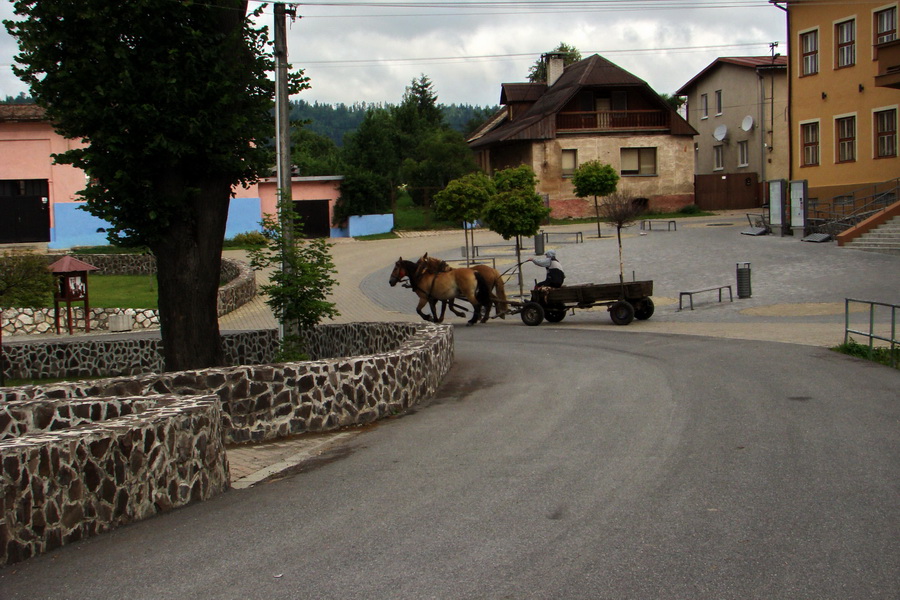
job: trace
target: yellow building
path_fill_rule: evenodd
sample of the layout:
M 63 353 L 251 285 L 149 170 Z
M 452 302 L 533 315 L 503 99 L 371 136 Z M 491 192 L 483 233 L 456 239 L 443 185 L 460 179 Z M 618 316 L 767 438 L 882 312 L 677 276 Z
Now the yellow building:
M 885 61 L 898 42 L 898 2 L 788 0 L 772 2 L 786 11 L 789 49 L 789 95 L 791 136 L 790 179 L 807 180 L 810 215 L 860 210 L 863 205 L 875 201 L 883 204 L 896 201 L 900 162 L 897 137 L 900 90 L 890 86 L 883 74 L 889 70 Z

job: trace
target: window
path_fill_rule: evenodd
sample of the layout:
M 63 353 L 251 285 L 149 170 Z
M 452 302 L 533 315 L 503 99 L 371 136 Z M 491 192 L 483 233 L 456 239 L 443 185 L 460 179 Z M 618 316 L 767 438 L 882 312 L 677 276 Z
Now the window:
M 802 55 L 801 76 L 806 76 L 818 73 L 818 30 L 800 34 L 800 41 Z
M 721 115 L 723 111 L 722 94 L 722 90 L 717 90 L 715 93 L 716 115 Z
M 876 158 L 897 157 L 897 109 L 876 111 L 874 114 L 876 146 Z
M 852 19 L 835 25 L 835 38 L 837 42 L 837 60 L 836 62 L 837 68 L 849 67 L 855 64 L 855 20 Z
M 745 140 L 738 142 L 738 167 L 744 167 L 749 166 L 749 142 Z
M 801 124 L 802 156 L 802 161 L 801 166 L 815 166 L 819 165 L 819 122 Z
M 851 162 L 856 160 L 856 116 L 850 116 L 836 119 L 837 141 L 837 154 L 838 162 Z
M 897 7 L 892 7 L 874 13 L 875 21 L 875 43 L 878 44 L 889 42 L 897 39 Z
M 621 148 L 621 175 L 657 175 L 656 158 L 656 148 Z
M 724 170 L 724 149 L 722 145 L 715 145 L 714 148 L 714 170 Z
M 577 167 L 577 150 L 573 149 L 564 149 L 562 152 L 562 159 L 561 164 L 563 177 L 571 177 L 574 173 Z
M 708 118 L 709 113 L 708 106 L 708 95 L 703 93 L 700 97 L 701 111 L 701 118 L 705 119 Z

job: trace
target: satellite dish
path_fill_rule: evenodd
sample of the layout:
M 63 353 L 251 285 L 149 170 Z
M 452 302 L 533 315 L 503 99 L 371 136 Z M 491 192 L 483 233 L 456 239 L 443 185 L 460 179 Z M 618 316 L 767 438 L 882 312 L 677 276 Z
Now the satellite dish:
M 727 136 L 727 125 L 720 125 L 715 128 L 713 133 L 713 137 L 718 141 L 724 141 Z
M 750 115 L 746 115 L 742 121 L 741 125 L 741 129 L 746 132 L 748 132 L 752 130 L 754 126 L 754 118 Z

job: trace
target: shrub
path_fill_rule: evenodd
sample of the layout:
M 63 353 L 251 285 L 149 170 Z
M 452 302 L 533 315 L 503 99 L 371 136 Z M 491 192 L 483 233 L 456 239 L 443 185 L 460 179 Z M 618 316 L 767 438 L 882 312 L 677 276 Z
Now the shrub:
M 698 214 L 703 211 L 695 204 L 691 204 L 683 207 L 677 211 L 681 214 L 690 215 L 694 215 Z
M 251 231 L 243 233 L 237 234 L 232 238 L 225 240 L 224 247 L 231 247 L 252 248 L 261 247 L 267 244 L 267 239 L 264 234 L 258 231 Z

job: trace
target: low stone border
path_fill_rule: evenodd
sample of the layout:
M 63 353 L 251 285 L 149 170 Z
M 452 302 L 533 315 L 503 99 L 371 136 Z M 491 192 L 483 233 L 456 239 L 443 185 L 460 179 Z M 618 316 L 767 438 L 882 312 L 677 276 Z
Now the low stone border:
M 257 294 L 255 273 L 246 262 L 222 257 L 221 277 L 226 283 L 219 287 L 217 298 L 217 316 L 229 313 L 252 300 Z M 7 308 L 0 312 L 0 325 L 4 334 L 20 336 L 55 332 L 54 309 Z M 151 255 L 85 255 L 85 261 L 99 268 L 101 274 L 149 274 L 155 272 L 155 258 Z M 92 330 L 104 331 L 110 329 L 110 317 L 123 314 L 129 330 L 159 328 L 158 311 L 149 309 L 90 308 Z M 72 310 L 73 330 L 85 331 L 85 315 L 83 305 L 73 305 Z M 65 307 L 61 306 L 60 315 L 61 321 L 60 326 L 65 329 Z
M 0 389 L 0 564 L 7 564 L 195 500 L 202 500 L 229 487 L 229 474 L 222 444 L 272 439 L 298 433 L 328 431 L 397 414 L 432 396 L 453 363 L 453 328 L 449 325 L 405 323 L 357 323 L 314 327 L 304 333 L 313 361 L 226 368 Z
M 153 396 L 138 398 L 98 398 L 79 400 L 43 400 L 8 402 L 0 405 L 0 453 L 3 457 L 0 475 L 0 564 L 10 564 L 188 503 L 207 499 L 226 490 L 231 482 L 222 434 L 221 405 L 213 395 L 191 397 Z

